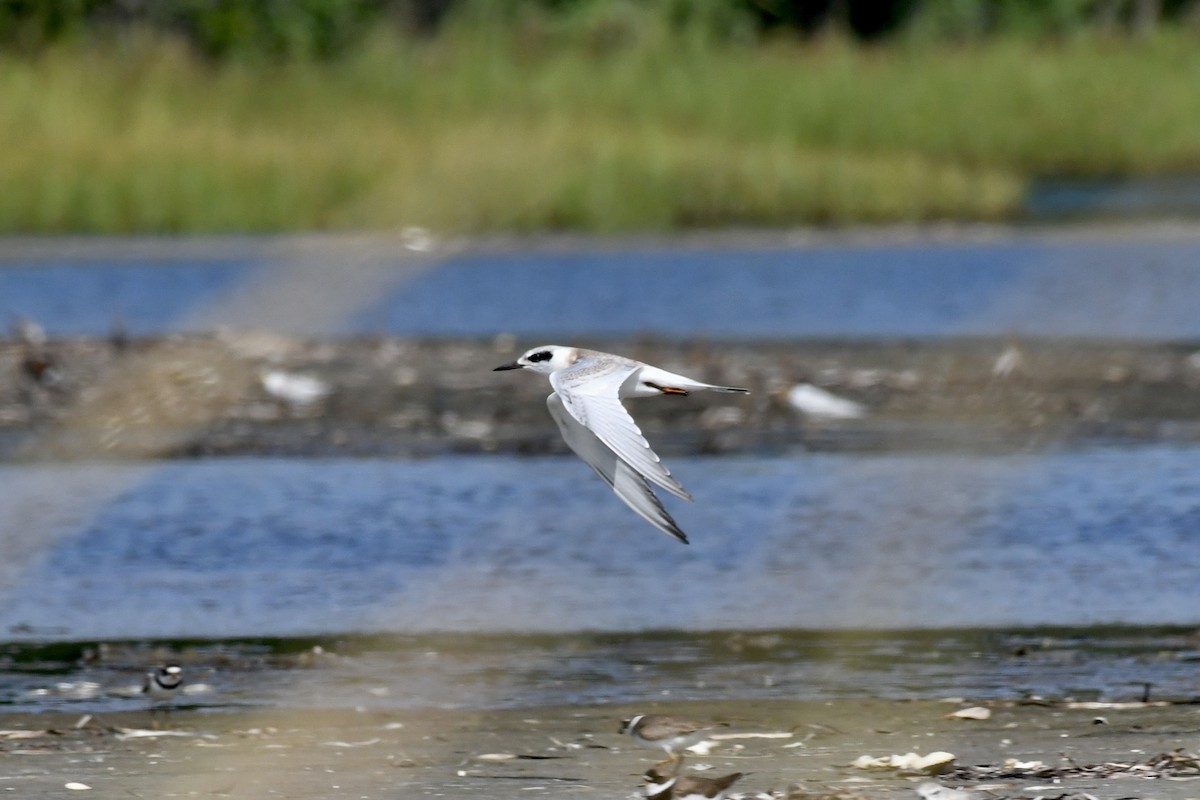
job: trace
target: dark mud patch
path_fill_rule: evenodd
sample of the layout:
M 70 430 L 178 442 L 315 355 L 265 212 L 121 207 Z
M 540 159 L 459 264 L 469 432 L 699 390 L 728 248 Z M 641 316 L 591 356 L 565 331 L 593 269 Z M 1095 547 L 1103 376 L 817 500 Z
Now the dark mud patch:
M 310 341 L 253 331 L 146 339 L 67 338 L 38 344 L 0 339 L 0 456 L 12 459 L 205 456 L 242 454 L 418 456 L 451 452 L 565 453 L 565 448 L 545 412 L 546 381 L 533 375 L 492 373 L 491 368 L 538 342 L 412 339 L 372 337 Z M 1195 441 L 1200 439 L 1200 345 L 1193 343 L 1101 343 L 1090 341 L 976 339 L 717 343 L 636 338 L 575 342 L 582 345 L 624 354 L 705 380 L 750 387 L 750 397 L 696 394 L 631 404 L 644 431 L 663 455 L 810 450 L 1017 450 L 1088 441 Z M 802 412 L 789 402 L 789 389 L 806 382 L 862 405 L 861 418 L 831 419 Z

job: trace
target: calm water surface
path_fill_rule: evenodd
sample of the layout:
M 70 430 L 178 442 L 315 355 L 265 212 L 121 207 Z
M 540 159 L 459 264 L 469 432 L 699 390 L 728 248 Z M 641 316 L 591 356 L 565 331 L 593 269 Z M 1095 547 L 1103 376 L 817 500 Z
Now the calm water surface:
M 680 247 L 621 246 L 485 252 L 423 257 L 418 266 L 399 248 L 359 260 L 337 250 L 269 256 L 252 248 L 215 257 L 37 258 L 0 254 L 0 320 L 20 313 L 38 320 L 53 334 L 105 333 L 117 319 L 135 334 L 208 329 L 220 324 L 267 326 L 305 334 L 381 332 L 409 335 L 626 335 L 644 332 L 707 337 L 1026 335 L 1200 339 L 1200 320 L 1194 301 L 1200 294 L 1200 239 L 1052 240 L 1016 235 L 990 242 Z
M 0 505 L 34 509 L 96 492 L 72 519 L 29 518 L 22 543 L 25 564 L 0 608 L 0 625 L 12 631 L 71 638 L 271 636 L 368 631 L 446 632 L 792 628 L 885 628 L 1190 623 L 1200 620 L 1200 550 L 1194 543 L 1200 524 L 1200 449 L 1149 446 L 1022 455 L 866 454 L 799 454 L 786 457 L 676 459 L 671 465 L 698 500 L 671 505 L 694 544 L 683 546 L 642 524 L 573 458 L 443 457 L 424 461 L 221 459 L 155 465 L 0 466 Z

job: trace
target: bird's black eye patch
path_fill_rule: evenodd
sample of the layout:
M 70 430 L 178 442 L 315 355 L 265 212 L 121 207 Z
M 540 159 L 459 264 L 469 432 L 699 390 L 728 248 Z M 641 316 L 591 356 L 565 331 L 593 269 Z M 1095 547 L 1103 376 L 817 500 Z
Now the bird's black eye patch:
M 528 359 L 531 362 L 549 361 L 552 357 L 552 353 L 549 351 L 540 351 L 529 356 Z

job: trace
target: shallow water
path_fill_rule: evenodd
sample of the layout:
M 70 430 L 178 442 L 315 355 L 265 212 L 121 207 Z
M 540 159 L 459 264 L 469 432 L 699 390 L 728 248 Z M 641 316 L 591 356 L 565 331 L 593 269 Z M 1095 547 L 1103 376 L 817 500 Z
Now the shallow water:
M 1128 220 L 1138 218 L 1193 218 L 1200 214 L 1200 181 L 1194 176 L 1175 175 L 1138 178 L 1062 179 L 1046 179 L 1033 182 L 1026 199 L 1025 212 L 1031 219 L 1050 220 L 1062 219 L 1093 220 L 1099 219 Z
M 398 249 L 364 259 L 335 249 L 273 253 L 251 246 L 209 257 L 129 255 L 111 260 L 89 256 L 49 258 L 0 254 L 0 320 L 20 314 L 39 320 L 52 334 L 103 334 L 117 321 L 134 334 L 210 329 L 221 324 L 262 326 L 310 335 L 385 332 L 404 335 L 543 336 L 655 334 L 708 337 L 930 337 L 954 335 L 1020 335 L 1161 338 L 1200 338 L 1194 298 L 1200 295 L 1200 240 L 1161 238 L 1053 240 L 1015 234 L 994 241 L 776 245 L 624 246 L 484 251 L 414 259 Z
M 12 644 L 0 646 L 0 711 L 75 710 L 88 713 L 145 709 L 146 703 L 137 691 L 144 669 L 167 658 L 181 662 L 190 687 L 177 706 L 200 709 L 275 707 L 379 710 L 433 708 L 473 710 L 661 702 L 744 700 L 941 699 L 959 697 L 974 701 L 1031 698 L 1112 701 L 1195 698 L 1199 638 L 1190 628 L 1096 628 L 995 631 L 799 631 L 617 634 L 360 636 L 139 643 Z
M 794 454 L 789 456 L 674 459 L 671 466 L 698 501 L 669 503 L 694 543 L 684 547 L 643 524 L 575 459 L 463 456 L 417 460 L 217 459 L 144 465 L 0 465 L 0 508 L 25 517 L 2 545 L 9 568 L 0 623 L 14 638 L 215 638 L 363 632 L 541 632 L 803 628 L 834 629 L 1193 623 L 1200 618 L 1200 553 L 1193 538 L 1200 523 L 1200 449 L 1147 446 L 1024 454 Z

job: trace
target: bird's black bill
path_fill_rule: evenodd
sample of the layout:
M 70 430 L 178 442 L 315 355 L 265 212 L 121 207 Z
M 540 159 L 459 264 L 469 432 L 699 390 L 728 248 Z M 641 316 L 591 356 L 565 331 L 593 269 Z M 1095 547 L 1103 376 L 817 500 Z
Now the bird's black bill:
M 514 362 L 507 364 L 502 365 L 494 368 L 493 371 L 502 371 L 513 370 L 522 368 L 522 365 L 514 361 Z

